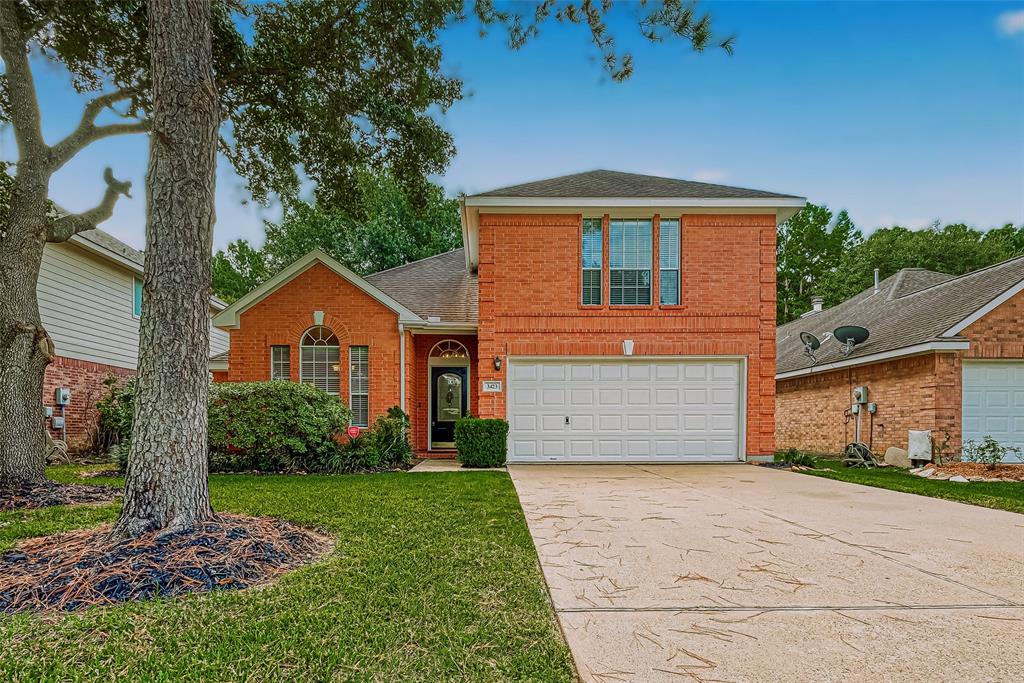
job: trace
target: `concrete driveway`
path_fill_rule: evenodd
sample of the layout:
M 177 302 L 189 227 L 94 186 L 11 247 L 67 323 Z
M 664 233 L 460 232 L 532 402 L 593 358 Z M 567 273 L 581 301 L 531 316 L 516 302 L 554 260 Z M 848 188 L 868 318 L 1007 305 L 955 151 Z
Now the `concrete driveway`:
M 745 465 L 621 466 L 519 466 L 509 467 L 535 543 L 558 617 L 584 680 L 605 683 L 620 681 L 1007 681 L 1024 678 L 1024 516 L 918 496 Z

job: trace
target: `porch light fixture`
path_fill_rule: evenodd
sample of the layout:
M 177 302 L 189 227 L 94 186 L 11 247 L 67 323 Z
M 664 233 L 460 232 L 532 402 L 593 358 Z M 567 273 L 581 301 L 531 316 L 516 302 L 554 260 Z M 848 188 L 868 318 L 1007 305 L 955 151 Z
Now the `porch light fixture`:
M 623 341 L 622 345 L 623 351 L 624 356 L 632 356 L 634 348 L 634 341 L 629 339 Z
M 502 361 L 500 356 L 496 356 L 495 355 L 493 363 L 495 371 L 500 371 L 502 366 Z

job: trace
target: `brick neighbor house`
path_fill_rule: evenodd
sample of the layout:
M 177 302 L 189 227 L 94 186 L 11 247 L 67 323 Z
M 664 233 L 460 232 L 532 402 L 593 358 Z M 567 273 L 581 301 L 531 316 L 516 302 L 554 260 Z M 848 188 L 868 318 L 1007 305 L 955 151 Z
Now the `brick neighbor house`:
M 105 391 L 104 380 L 110 376 L 122 378 L 134 375 L 137 367 L 144 255 L 100 229 L 78 233 L 66 242 L 46 244 L 37 281 L 37 299 L 42 323 L 54 342 L 57 358 L 45 369 L 43 403 L 53 414 L 45 422 L 54 438 L 65 438 L 71 451 L 89 448 L 95 430 L 97 417 L 95 405 Z M 211 353 L 219 353 L 227 350 L 228 334 L 211 327 Z M 70 389 L 70 401 L 62 407 L 55 397 L 57 388 Z M 211 313 L 222 310 L 227 305 L 215 299 L 211 303 Z
M 879 453 L 891 446 L 908 447 L 908 430 L 931 430 L 934 444 L 949 453 L 958 453 L 963 443 L 990 435 L 1005 445 L 1024 447 L 1024 256 L 957 277 L 921 269 L 905 269 L 833 308 L 814 311 L 777 329 L 777 441 L 780 448 L 794 447 L 820 453 L 837 453 L 854 438 L 857 417 L 851 413 L 854 387 L 867 387 L 867 395 L 861 416 L 861 439 Z M 819 336 L 841 325 L 859 325 L 869 329 L 870 338 L 847 358 L 834 340 L 821 345 L 814 364 L 804 353 L 798 334 L 803 330 Z M 867 411 L 868 404 L 875 404 L 875 413 Z
M 216 381 L 284 380 L 309 383 L 341 396 L 352 407 L 354 424 L 364 427 L 395 404 L 410 414 L 415 450 L 422 456 L 451 456 L 454 420 L 466 414 L 510 420 L 509 460 L 523 462 L 639 462 L 732 461 L 771 456 L 774 447 L 775 303 L 775 230 L 805 204 L 803 197 L 610 171 L 595 171 L 519 185 L 465 197 L 461 206 L 463 248 L 362 278 L 323 253 L 313 251 L 216 316 L 213 323 L 230 332 L 230 352 L 210 359 Z

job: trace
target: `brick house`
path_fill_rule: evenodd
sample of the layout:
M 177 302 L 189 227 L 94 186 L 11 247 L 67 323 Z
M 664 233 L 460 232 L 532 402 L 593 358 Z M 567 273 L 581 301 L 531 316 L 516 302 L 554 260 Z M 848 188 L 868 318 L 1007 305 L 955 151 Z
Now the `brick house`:
M 45 244 L 37 283 L 37 299 L 42 323 L 54 342 L 56 357 L 45 371 L 42 401 L 52 414 L 45 422 L 54 438 L 66 440 L 71 451 L 89 449 L 96 427 L 97 416 L 95 405 L 105 392 L 104 380 L 110 376 L 124 378 L 135 374 L 138 359 L 139 321 L 141 313 L 144 254 L 101 230 L 96 229 L 79 233 L 66 242 Z M 211 327 L 210 349 L 213 354 L 227 350 L 228 334 Z M 58 388 L 70 389 L 70 402 L 61 406 L 54 394 Z M 214 298 L 211 302 L 211 314 L 223 310 L 227 305 Z
M 365 427 L 394 404 L 410 414 L 415 449 L 420 456 L 450 457 L 454 420 L 465 414 L 509 419 L 509 460 L 523 462 L 641 462 L 732 461 L 770 456 L 774 450 L 775 300 L 775 230 L 805 204 L 803 197 L 610 171 L 595 171 L 524 184 L 462 198 L 463 248 L 361 278 L 322 252 L 310 253 L 215 317 L 214 323 L 231 333 L 230 351 L 210 360 L 216 381 L 285 380 L 307 382 L 339 395 L 352 406 L 355 425 Z
M 858 416 L 852 413 L 854 387 L 867 387 L 867 402 L 859 410 L 861 439 L 879 454 L 891 446 L 908 447 L 908 430 L 932 430 L 934 446 L 948 454 L 960 453 L 961 445 L 991 435 L 1005 445 L 1024 447 L 1024 256 L 957 277 L 921 269 L 905 269 L 833 308 L 813 311 L 777 329 L 777 447 L 793 447 L 821 453 L 836 453 L 855 438 Z M 813 363 L 804 353 L 799 335 L 803 330 L 820 336 L 840 325 L 858 325 L 869 329 L 870 337 L 847 358 L 836 341 L 824 342 Z

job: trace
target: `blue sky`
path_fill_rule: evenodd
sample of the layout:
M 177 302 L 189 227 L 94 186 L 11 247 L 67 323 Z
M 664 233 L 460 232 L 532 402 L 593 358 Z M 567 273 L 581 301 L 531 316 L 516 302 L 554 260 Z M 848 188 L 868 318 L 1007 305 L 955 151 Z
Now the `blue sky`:
M 499 32 L 480 39 L 475 23 L 454 27 L 443 35 L 448 72 L 465 80 L 467 96 L 439 120 L 454 136 L 458 152 L 440 182 L 451 195 L 594 168 L 609 168 L 795 193 L 837 209 L 846 208 L 864 231 L 896 223 L 918 228 L 934 220 L 961 221 L 985 228 L 1024 218 L 1024 3 L 708 2 L 719 32 L 737 34 L 734 56 L 715 50 L 699 56 L 676 44 L 648 45 L 635 33 L 635 6 L 620 5 L 611 25 L 621 45 L 634 53 L 636 74 L 627 83 L 615 84 L 602 72 L 582 27 L 546 24 L 539 38 L 517 53 L 508 50 Z M 51 183 L 51 197 L 73 211 L 88 208 L 102 193 L 101 168 L 108 163 L 137 186 L 134 200 L 122 201 L 104 229 L 142 248 L 146 139 L 135 137 L 101 141 L 62 170 Z M 278 215 L 249 202 L 243 183 L 223 161 L 218 178 L 216 246 L 239 237 L 262 241 L 262 218 Z M 47 136 L 51 141 L 74 127 L 82 107 L 59 68 L 35 63 Z M 0 135 L 0 153 L 10 161 L 16 153 L 9 132 Z

